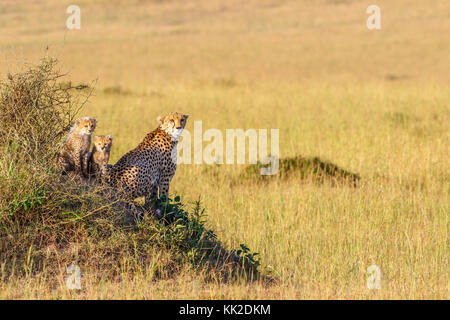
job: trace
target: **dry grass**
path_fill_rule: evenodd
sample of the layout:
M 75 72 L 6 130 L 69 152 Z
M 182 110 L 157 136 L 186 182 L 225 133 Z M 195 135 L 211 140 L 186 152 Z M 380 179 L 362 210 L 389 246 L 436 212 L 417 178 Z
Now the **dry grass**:
M 317 157 L 361 176 L 358 187 L 315 182 L 295 174 L 263 184 L 256 181 L 235 182 L 244 170 L 243 166 L 180 165 L 172 183 L 171 193 L 181 195 L 186 203 L 201 198 L 208 214 L 208 222 L 228 249 L 244 243 L 260 254 L 262 272 L 275 275 L 280 280 L 273 284 L 208 282 L 188 268 L 173 279 L 157 281 L 146 275 L 137 275 L 126 281 L 103 281 L 97 276 L 100 271 L 83 268 L 83 290 L 78 293 L 66 291 L 63 265 L 55 282 L 44 275 L 26 278 L 17 277 L 0 283 L 0 298 L 262 298 L 271 299 L 328 298 L 449 299 L 448 254 L 450 91 L 450 47 L 445 35 L 450 33 L 449 4 L 444 1 L 379 1 L 382 11 L 382 31 L 368 31 L 365 26 L 366 4 L 356 1 L 239 1 L 206 1 L 189 1 L 116 1 L 79 1 L 82 12 L 81 31 L 65 31 L 64 26 L 68 2 L 51 0 L 43 11 L 40 2 L 0 3 L 2 35 L 0 69 L 3 75 L 14 71 L 17 60 L 34 61 L 45 52 L 60 57 L 74 84 L 98 78 L 97 89 L 83 114 L 98 118 L 98 134 L 113 134 L 115 138 L 111 160 L 115 162 L 156 126 L 156 117 L 172 110 L 190 114 L 187 129 L 192 131 L 193 120 L 203 120 L 203 128 L 279 128 L 281 157 Z M 368 290 L 366 268 L 373 264 L 380 265 L 382 290 Z

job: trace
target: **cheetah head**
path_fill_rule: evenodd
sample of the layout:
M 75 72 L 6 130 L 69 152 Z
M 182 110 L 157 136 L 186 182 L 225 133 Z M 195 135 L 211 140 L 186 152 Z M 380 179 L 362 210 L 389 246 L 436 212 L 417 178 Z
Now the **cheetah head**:
M 94 146 L 97 151 L 105 152 L 109 152 L 111 148 L 112 144 L 112 135 L 107 135 L 109 136 L 94 136 L 93 142 Z
M 164 117 L 158 117 L 157 120 L 159 122 L 160 126 L 161 129 L 171 136 L 172 141 L 178 141 L 182 133 L 186 123 L 187 119 L 189 116 L 174 112 Z
M 84 135 L 91 135 L 95 129 L 96 125 L 96 119 L 85 117 L 77 119 L 75 124 L 76 126 L 76 130 L 79 134 Z

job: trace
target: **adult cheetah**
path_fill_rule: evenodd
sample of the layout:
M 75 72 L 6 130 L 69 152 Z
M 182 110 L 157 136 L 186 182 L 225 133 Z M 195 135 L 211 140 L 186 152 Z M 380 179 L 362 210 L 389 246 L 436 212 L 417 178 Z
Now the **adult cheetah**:
M 159 126 L 154 131 L 150 132 L 138 146 L 124 155 L 118 162 L 111 167 L 109 174 L 109 183 L 111 186 L 131 199 L 141 197 L 145 197 L 146 204 L 150 203 L 151 199 L 156 197 L 159 187 L 159 197 L 167 196 L 169 191 L 169 184 L 176 170 L 177 165 L 176 160 L 176 150 L 178 141 L 186 124 L 188 115 L 176 113 L 172 113 L 164 117 L 158 117 Z

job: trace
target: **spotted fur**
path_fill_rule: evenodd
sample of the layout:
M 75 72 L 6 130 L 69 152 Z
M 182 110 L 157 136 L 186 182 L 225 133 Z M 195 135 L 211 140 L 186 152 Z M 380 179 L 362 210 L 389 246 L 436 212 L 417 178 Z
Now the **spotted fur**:
M 167 196 L 169 191 L 169 184 L 176 170 L 176 149 L 178 141 L 185 126 L 188 116 L 177 113 L 172 113 L 164 117 L 158 117 L 159 126 L 154 131 L 150 132 L 138 146 L 126 154 L 110 169 L 109 176 L 109 182 L 111 186 L 122 192 L 132 199 L 140 197 L 145 197 L 146 204 L 156 196 L 159 188 L 159 197 Z
M 91 136 L 96 126 L 96 120 L 88 117 L 82 117 L 84 118 L 77 119 L 70 131 L 63 147 L 57 158 L 57 167 L 64 173 L 79 175 L 86 177 L 88 176 L 87 169 L 89 151 L 91 143 Z

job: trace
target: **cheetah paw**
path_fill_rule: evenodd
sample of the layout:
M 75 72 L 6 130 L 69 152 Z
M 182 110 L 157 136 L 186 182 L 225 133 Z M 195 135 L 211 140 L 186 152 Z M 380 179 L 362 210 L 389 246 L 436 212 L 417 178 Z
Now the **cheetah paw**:
M 158 219 L 162 218 L 161 210 L 160 209 L 156 209 L 155 211 L 155 215 Z

